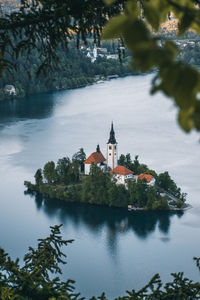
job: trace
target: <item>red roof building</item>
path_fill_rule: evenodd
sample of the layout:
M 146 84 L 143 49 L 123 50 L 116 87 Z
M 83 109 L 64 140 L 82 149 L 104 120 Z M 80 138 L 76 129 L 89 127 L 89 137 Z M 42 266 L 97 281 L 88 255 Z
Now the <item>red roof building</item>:
M 106 160 L 102 153 L 101 153 L 99 145 L 97 145 L 96 152 L 94 152 L 84 161 L 85 167 L 85 175 L 89 175 L 90 173 L 90 168 L 92 163 L 96 165 L 97 165 L 103 169 L 104 167 L 105 169 L 105 163 L 104 163 Z
M 134 175 L 133 177 L 133 172 L 127 168 L 123 166 L 118 165 L 118 166 L 114 168 L 114 169 L 109 172 L 112 174 L 114 174 L 115 179 L 117 180 L 116 183 L 119 184 L 124 184 L 124 186 L 127 182 L 129 180 L 133 179 Z
M 92 163 L 96 164 L 101 163 L 105 161 L 106 161 L 106 160 L 102 153 L 100 152 L 93 152 L 84 162 L 84 164 L 92 164 Z
M 109 172 L 112 173 L 120 175 L 128 175 L 133 174 L 133 172 L 127 168 L 123 166 L 118 165 L 118 166 L 114 168 L 114 169 Z
M 153 185 L 155 182 L 155 178 L 150 174 L 141 174 L 139 175 L 138 176 L 138 180 L 144 180 L 144 178 L 147 182 L 149 184 Z

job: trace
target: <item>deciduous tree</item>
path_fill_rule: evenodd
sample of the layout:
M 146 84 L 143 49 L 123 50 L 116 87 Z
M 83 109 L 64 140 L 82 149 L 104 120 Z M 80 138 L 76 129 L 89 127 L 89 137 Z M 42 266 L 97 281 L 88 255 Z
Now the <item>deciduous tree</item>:
M 56 182 L 56 174 L 55 163 L 52 161 L 48 162 L 47 162 L 44 167 L 43 172 L 44 177 L 49 184 L 51 184 L 55 182 Z

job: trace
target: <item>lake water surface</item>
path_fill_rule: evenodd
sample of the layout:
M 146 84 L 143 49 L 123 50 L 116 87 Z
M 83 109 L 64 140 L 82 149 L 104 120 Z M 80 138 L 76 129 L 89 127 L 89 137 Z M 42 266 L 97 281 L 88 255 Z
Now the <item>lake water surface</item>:
M 170 272 L 184 271 L 185 275 L 195 280 L 199 280 L 199 275 L 192 258 L 200 255 L 200 152 L 199 135 L 195 133 L 189 134 L 183 133 L 176 124 L 176 110 L 171 102 L 161 94 L 151 97 L 149 93 L 151 75 L 119 79 L 75 90 L 36 95 L 20 100 L 0 102 L 0 246 L 14 257 L 23 257 L 29 245 L 35 246 L 38 238 L 48 236 L 50 226 L 63 223 L 62 233 L 65 238 L 75 240 L 66 250 L 68 263 L 63 269 L 63 279 L 70 278 L 76 280 L 76 288 L 85 296 L 100 295 L 103 290 L 110 299 L 125 294 L 125 290 L 140 289 L 155 273 L 159 273 L 164 281 L 170 280 Z M 48 161 L 72 155 L 82 146 L 88 155 L 95 150 L 98 142 L 104 155 L 111 122 L 113 121 L 120 154 L 130 152 L 133 157 L 138 154 L 140 161 L 159 172 L 167 170 L 183 191 L 188 193 L 188 202 L 194 207 L 184 213 L 144 212 L 129 212 L 125 210 L 75 204 L 61 204 L 55 201 L 47 201 L 24 195 L 23 180 L 32 180 L 36 170 Z

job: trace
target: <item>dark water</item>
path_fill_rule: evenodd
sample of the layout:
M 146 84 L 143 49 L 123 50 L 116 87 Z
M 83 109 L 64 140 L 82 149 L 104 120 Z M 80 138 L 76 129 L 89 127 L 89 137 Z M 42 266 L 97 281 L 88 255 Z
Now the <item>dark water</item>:
M 186 275 L 195 280 L 199 280 L 199 274 L 192 260 L 193 256 L 200 256 L 200 206 L 199 202 L 200 188 L 200 172 L 199 163 L 200 153 L 199 136 L 195 133 L 185 135 L 176 124 L 176 111 L 169 100 L 160 95 L 151 98 L 148 93 L 151 77 L 151 76 L 128 77 L 76 90 L 34 96 L 21 100 L 9 101 L 0 103 L 0 245 L 14 257 L 22 258 L 29 245 L 36 245 L 37 238 L 47 236 L 50 225 L 63 223 L 63 237 L 76 240 L 66 250 L 68 263 L 63 270 L 63 278 L 75 278 L 77 290 L 87 297 L 105 292 L 108 297 L 124 295 L 126 290 L 137 289 L 143 286 L 155 273 L 159 273 L 164 281 L 169 280 L 171 272 L 184 271 Z M 81 147 L 89 154 L 95 150 L 96 144 L 99 143 L 104 154 L 110 126 L 113 119 L 120 153 L 130 152 L 132 156 L 139 154 L 140 160 L 159 172 L 168 170 L 174 179 L 188 195 L 188 201 L 194 207 L 183 214 L 146 212 L 129 212 L 125 210 L 76 204 L 64 204 L 54 201 L 49 201 L 24 195 L 23 180 L 33 180 L 33 173 L 46 162 L 50 160 L 56 160 L 60 157 L 71 155 Z

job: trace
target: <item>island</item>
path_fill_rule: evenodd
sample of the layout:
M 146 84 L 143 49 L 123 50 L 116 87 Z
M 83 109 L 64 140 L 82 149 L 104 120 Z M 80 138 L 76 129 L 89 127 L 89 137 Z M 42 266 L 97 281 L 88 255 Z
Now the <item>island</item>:
M 37 194 L 67 202 L 78 202 L 127 208 L 130 210 L 182 210 L 190 207 L 186 202 L 186 193 L 182 193 L 181 189 L 178 187 L 167 171 L 163 173 L 157 174 L 155 170 L 149 169 L 147 165 L 139 162 L 138 155 L 136 155 L 133 161 L 129 152 L 127 155 L 121 154 L 118 160 L 118 144 L 115 137 L 114 127 L 112 122 L 108 143 L 107 141 L 107 157 L 106 160 L 100 149 L 100 145 L 97 145 L 96 151 L 91 154 L 87 158 L 83 148 L 80 148 L 78 152 L 73 155 L 71 159 L 68 157 L 64 157 L 58 160 L 56 164 L 52 161 L 46 163 L 42 169 L 38 169 L 35 174 L 35 184 L 28 181 L 23 182 L 27 188 L 26 193 Z

